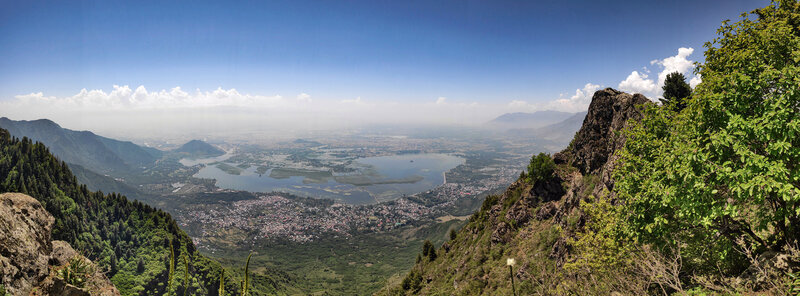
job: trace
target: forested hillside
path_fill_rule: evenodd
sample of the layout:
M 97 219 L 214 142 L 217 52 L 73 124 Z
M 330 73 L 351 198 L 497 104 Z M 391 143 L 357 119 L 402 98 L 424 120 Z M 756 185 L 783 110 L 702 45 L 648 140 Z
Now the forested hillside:
M 191 240 L 168 214 L 137 201 L 131 201 L 120 195 L 89 191 L 85 185 L 79 185 L 66 163 L 55 158 L 43 144 L 33 142 L 26 138 L 21 139 L 13 138 L 6 130 L 0 129 L 0 183 L 0 192 L 18 192 L 27 194 L 37 199 L 55 218 L 52 234 L 53 239 L 66 241 L 104 269 L 106 274 L 123 295 L 162 295 L 168 292 L 170 280 L 170 262 L 174 260 L 171 292 L 182 295 L 187 288 L 187 294 L 208 295 L 217 295 L 222 269 L 219 264 L 203 256 L 197 252 Z M 260 288 L 253 295 L 276 292 L 275 287 L 282 285 L 269 277 L 258 276 L 250 280 Z M 226 295 L 238 295 L 240 282 L 232 279 L 229 271 L 225 276 Z M 174 257 L 169 250 L 174 249 Z
M 24 136 L 29 138 L 36 142 L 41 142 L 51 149 L 51 152 L 62 160 L 72 164 L 76 164 L 93 171 L 104 174 L 112 173 L 116 175 L 123 174 L 140 169 L 141 167 L 151 165 L 162 156 L 162 151 L 152 148 L 139 146 L 131 142 L 125 141 L 120 141 L 100 136 L 88 131 L 76 131 L 63 128 L 54 122 L 46 119 L 27 121 L 16 121 L 3 117 L 0 120 L 0 128 L 6 129 L 11 135 L 20 138 Z
M 469 295 L 614 295 L 671 294 L 728 295 L 747 294 L 800 295 L 800 109 L 800 1 L 778 1 L 743 16 L 737 23 L 723 22 L 718 39 L 706 44 L 705 63 L 697 68 L 703 82 L 685 95 L 674 95 L 669 86 L 665 87 L 665 98 L 659 106 L 639 95 L 631 95 L 608 89 L 595 93 L 583 125 L 567 149 L 552 156 L 541 154 L 533 157 L 527 171 L 501 196 L 489 196 L 467 225 L 439 248 L 424 247 L 416 265 L 403 280 L 383 289 L 380 294 Z

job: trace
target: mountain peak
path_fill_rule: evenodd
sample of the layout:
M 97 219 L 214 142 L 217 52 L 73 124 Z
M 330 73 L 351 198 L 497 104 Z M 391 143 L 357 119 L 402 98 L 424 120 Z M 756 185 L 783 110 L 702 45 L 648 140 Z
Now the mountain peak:
M 181 153 L 187 153 L 193 156 L 217 156 L 225 154 L 225 151 L 217 148 L 201 140 L 193 139 L 183 145 L 179 148 L 173 151 Z
M 509 113 L 503 114 L 488 122 L 487 125 L 497 128 L 510 129 L 515 129 L 536 128 L 560 122 L 574 115 L 574 113 L 550 110 L 543 111 L 537 111 L 532 113 L 520 112 Z
M 630 94 L 609 88 L 598 91 L 594 94 L 585 118 L 581 127 L 575 136 L 571 146 L 554 156 L 555 163 L 567 163 L 579 169 L 583 174 L 596 173 L 609 159 L 612 154 L 624 144 L 624 138 L 617 132 L 627 127 L 629 119 L 640 120 L 642 115 L 636 106 L 652 102 L 641 94 Z

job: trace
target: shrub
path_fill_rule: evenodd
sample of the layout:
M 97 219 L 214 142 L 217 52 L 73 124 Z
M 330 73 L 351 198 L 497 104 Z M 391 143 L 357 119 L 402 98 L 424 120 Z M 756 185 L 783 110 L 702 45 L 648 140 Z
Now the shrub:
M 79 256 L 75 256 L 69 260 L 69 263 L 57 272 L 59 277 L 69 284 L 81 288 L 83 288 L 88 277 L 91 272 L 91 267 L 87 261 Z
M 527 177 L 526 181 L 531 184 L 535 184 L 537 182 L 541 180 L 545 180 L 551 178 L 553 174 L 555 169 L 555 165 L 551 157 L 547 154 L 543 153 L 539 153 L 539 154 L 532 157 L 528 166 L 528 170 Z
M 422 277 L 420 273 L 416 270 L 412 270 L 404 279 L 402 282 L 402 286 L 403 290 L 411 291 L 416 294 L 422 287 Z

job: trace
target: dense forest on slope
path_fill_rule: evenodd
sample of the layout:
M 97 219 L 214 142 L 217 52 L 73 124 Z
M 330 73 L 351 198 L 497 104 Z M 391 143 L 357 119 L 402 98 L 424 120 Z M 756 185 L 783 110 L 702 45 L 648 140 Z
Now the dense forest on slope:
M 139 146 L 131 142 L 112 139 L 100 136 L 88 131 L 76 131 L 63 128 L 54 122 L 46 119 L 27 121 L 16 121 L 3 117 L 0 121 L 0 128 L 6 129 L 11 135 L 20 138 L 25 136 L 36 142 L 41 142 L 51 148 L 51 152 L 62 160 L 72 164 L 76 164 L 93 171 L 105 174 L 109 173 L 122 174 L 137 170 L 144 166 L 151 165 L 163 155 L 162 151 L 152 148 Z
M 13 138 L 6 130 L 0 129 L 0 176 L 5 176 L 0 182 L 0 192 L 21 192 L 36 198 L 55 218 L 52 235 L 54 239 L 66 241 L 106 270 L 106 274 L 123 295 L 163 295 L 169 292 L 183 294 L 186 289 L 188 294 L 217 295 L 222 269 L 219 264 L 197 252 L 191 240 L 168 214 L 137 201 L 131 201 L 120 195 L 89 191 L 85 185 L 80 185 L 66 163 L 55 158 L 43 144 L 34 142 L 26 138 L 21 139 Z M 259 295 L 263 293 L 276 294 L 276 287 L 287 281 L 285 277 L 276 276 L 275 278 L 258 275 L 250 282 L 259 289 L 250 294 Z M 233 280 L 229 271 L 224 277 L 227 295 L 238 295 L 240 282 Z M 175 258 L 173 284 L 168 292 L 170 273 L 170 258 Z M 171 247 L 174 251 L 174 257 L 171 256 Z M 189 264 L 184 265 L 184 257 Z
M 631 96 L 608 88 L 594 94 L 586 119 L 568 148 L 554 156 L 534 155 L 528 170 L 503 195 L 487 197 L 481 209 L 471 217 L 468 224 L 439 248 L 424 247 L 416 265 L 403 280 L 383 288 L 380 294 L 473 295 L 519 294 L 528 295 L 688 294 L 713 295 L 749 294 L 800 295 L 800 103 L 800 1 L 778 1 L 747 14 L 737 23 L 724 22 L 715 41 L 706 44 L 705 63 L 697 68 L 703 80 L 687 97 L 669 97 L 657 106 L 640 95 Z

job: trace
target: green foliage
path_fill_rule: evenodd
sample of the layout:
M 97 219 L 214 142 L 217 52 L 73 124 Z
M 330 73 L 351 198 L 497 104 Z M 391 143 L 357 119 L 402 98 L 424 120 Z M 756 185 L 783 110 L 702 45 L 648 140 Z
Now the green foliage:
M 457 231 L 454 229 L 450 229 L 449 236 L 450 240 L 455 240 L 457 237 Z
M 189 280 L 190 276 L 189 263 L 188 256 L 183 257 L 185 270 L 184 279 L 184 296 L 186 296 L 188 292 L 189 288 Z
M 429 240 L 425 240 L 423 244 L 422 251 L 422 255 L 423 257 L 427 257 L 430 261 L 434 261 L 437 257 L 436 250 L 434 246 Z
M 140 274 L 144 272 L 145 271 L 145 267 L 144 260 L 140 258 L 138 261 L 137 265 L 136 272 Z
M 402 289 L 406 291 L 410 291 L 413 293 L 418 293 L 422 287 L 422 276 L 418 270 L 414 269 L 404 278 L 401 284 Z
M 250 259 L 251 259 L 252 254 L 251 252 L 248 256 L 245 266 L 244 271 L 244 279 L 242 283 L 242 291 L 241 295 L 244 296 L 248 295 L 250 283 L 248 270 L 249 270 Z
M 3 284 L 0 284 L 0 296 L 4 296 L 6 295 L 5 288 Z
M 788 277 L 789 277 L 787 284 L 787 289 L 786 289 L 790 294 L 791 295 L 800 295 L 800 275 L 797 273 L 788 273 Z
M 780 1 L 748 14 L 743 14 L 741 20 L 732 24 L 725 22 L 718 31 L 719 37 L 706 45 L 705 63 L 697 69 L 703 79 L 683 112 L 677 113 L 668 108 L 648 108 L 642 122 L 634 125 L 627 133 L 628 140 L 620 154 L 620 165 L 615 173 L 617 197 L 625 201 L 626 224 L 629 234 L 638 241 L 673 248 L 680 241 L 688 247 L 681 249 L 686 269 L 694 272 L 718 270 L 730 275 L 736 274 L 746 267 L 746 262 L 735 248 L 735 242 L 741 240 L 758 253 L 768 249 L 777 250 L 788 244 L 796 244 L 800 236 L 800 163 L 800 26 L 800 4 L 796 1 Z
M 607 197 L 597 197 L 591 196 L 586 200 L 581 201 L 580 208 L 587 218 L 585 227 L 573 238 L 568 238 L 568 244 L 574 249 L 574 254 L 569 262 L 565 264 L 565 269 L 578 272 L 593 273 L 597 275 L 620 272 L 620 267 L 629 266 L 632 252 L 629 238 L 625 236 L 625 232 L 620 229 L 624 227 L 624 222 L 621 218 L 620 208 L 611 204 Z
M 67 283 L 80 288 L 83 288 L 89 276 L 93 272 L 91 269 L 90 263 L 79 256 L 75 256 L 69 260 L 68 264 L 59 270 L 57 271 L 58 277 L 62 279 Z
M 224 279 L 224 270 L 223 268 L 220 272 L 219 282 L 219 286 L 218 295 L 220 296 L 224 296 L 225 292 Z
M 543 153 L 539 153 L 538 155 L 532 156 L 529 164 L 527 168 L 528 171 L 526 181 L 531 184 L 535 184 L 537 182 L 541 180 L 545 180 L 551 178 L 555 169 L 555 165 L 551 157 L 547 154 Z
M 171 293 L 173 287 L 175 268 L 175 258 L 174 245 L 173 247 L 172 242 L 170 239 L 169 245 L 170 253 L 169 266 L 168 281 L 167 294 Z
M 674 72 L 667 75 L 665 79 L 664 86 L 662 87 L 663 93 L 663 98 L 660 100 L 663 106 L 668 106 L 675 111 L 679 111 L 685 108 L 686 104 L 685 101 L 691 97 L 692 90 L 690 85 L 685 81 L 686 79 L 682 73 Z

